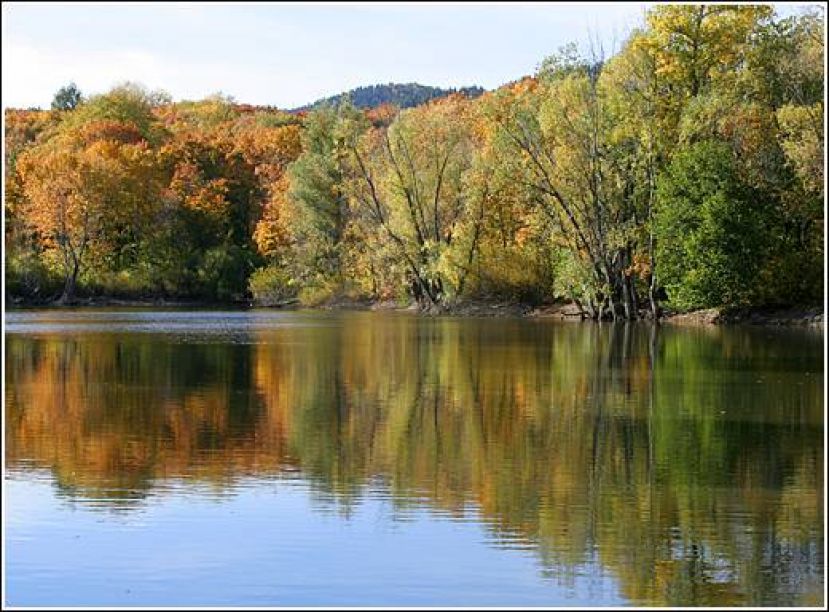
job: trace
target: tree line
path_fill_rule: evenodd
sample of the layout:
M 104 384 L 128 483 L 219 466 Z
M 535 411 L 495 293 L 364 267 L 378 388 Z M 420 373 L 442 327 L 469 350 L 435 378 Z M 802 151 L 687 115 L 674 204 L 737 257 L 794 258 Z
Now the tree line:
M 474 98 L 456 93 L 407 110 L 388 105 L 360 110 L 347 100 L 298 115 L 237 104 L 220 94 L 198 102 L 172 102 L 168 95 L 127 84 L 86 100 L 67 87 L 51 111 L 6 111 L 6 291 L 23 297 L 54 296 L 67 303 L 77 294 L 148 295 L 226 300 L 253 298 L 264 305 L 296 300 L 311 305 L 339 297 L 417 302 L 422 309 L 440 311 L 461 300 L 485 297 L 525 301 L 568 300 L 596 319 L 629 319 L 659 315 L 662 304 L 677 309 L 819 302 L 823 293 L 824 14 L 819 8 L 780 20 L 769 6 L 657 5 L 612 58 L 568 46 L 542 62 L 535 74 Z

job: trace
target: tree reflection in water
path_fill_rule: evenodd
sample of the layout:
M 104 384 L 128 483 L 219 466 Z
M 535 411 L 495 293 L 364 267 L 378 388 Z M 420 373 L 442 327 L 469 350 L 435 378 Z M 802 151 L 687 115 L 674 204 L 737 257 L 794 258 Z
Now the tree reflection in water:
M 431 318 L 353 313 L 333 316 L 335 325 L 251 329 L 244 342 L 183 342 L 174 335 L 123 333 L 11 335 L 6 336 L 6 449 L 9 470 L 49 468 L 64 496 L 109 507 L 131 507 L 173 478 L 230 492 L 244 479 L 298 471 L 345 513 L 362 497 L 384 489 L 400 511 L 421 504 L 458 516 L 469 515 L 490 527 L 494 546 L 534 548 L 547 575 L 565 581 L 576 568 L 594 560 L 619 578 L 625 596 L 635 603 L 657 605 L 821 605 L 823 585 L 823 409 L 822 334 L 800 330 L 654 328 L 646 325 L 570 325 L 539 321 Z

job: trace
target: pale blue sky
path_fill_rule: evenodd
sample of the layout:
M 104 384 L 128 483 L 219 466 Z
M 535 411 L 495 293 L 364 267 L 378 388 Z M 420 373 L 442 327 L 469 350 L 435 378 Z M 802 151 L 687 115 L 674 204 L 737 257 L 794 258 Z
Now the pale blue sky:
M 388 5 L 212 4 L 119 4 L 79 3 L 53 4 L 3 3 L 3 105 L 17 107 L 48 106 L 56 89 L 73 79 L 85 94 L 99 93 L 126 79 L 168 91 L 175 99 L 198 99 L 220 90 L 246 103 L 293 107 L 361 85 L 392 82 L 414 82 L 445 87 L 477 84 L 489 89 L 533 72 L 541 60 L 569 41 L 585 43 L 591 35 L 603 41 L 607 51 L 612 51 L 641 20 L 648 3 Z M 779 12 L 790 13 L 795 7 L 777 5 Z

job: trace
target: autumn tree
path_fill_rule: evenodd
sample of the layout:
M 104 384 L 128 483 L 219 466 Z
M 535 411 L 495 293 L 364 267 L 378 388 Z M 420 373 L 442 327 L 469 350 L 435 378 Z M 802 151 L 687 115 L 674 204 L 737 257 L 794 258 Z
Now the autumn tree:
M 459 231 L 471 208 L 471 199 L 464 179 L 473 164 L 474 142 L 470 125 L 471 105 L 464 97 L 455 96 L 417 108 L 402 111 L 388 127 L 371 128 L 345 144 L 352 205 L 363 222 L 373 225 L 388 241 L 402 270 L 411 295 L 424 307 L 437 308 L 449 297 L 455 297 L 467 271 L 458 265 Z
M 748 6 L 708 4 L 684 5 L 659 5 L 647 13 L 647 29 L 638 44 L 648 48 L 656 60 L 656 73 L 672 88 L 678 110 L 682 102 L 703 93 L 712 85 L 724 80 L 729 81 L 740 68 L 745 56 L 745 52 L 758 24 L 767 22 L 773 16 L 773 9 L 769 6 Z
M 26 219 L 46 249 L 57 253 L 64 277 L 64 287 L 59 301 L 65 304 L 73 300 L 79 275 L 88 266 L 91 253 L 99 254 L 106 251 L 106 238 L 103 230 L 111 218 L 122 213 L 123 197 L 129 194 L 121 189 L 128 173 L 131 153 L 110 141 L 98 141 L 87 147 L 76 149 L 66 146 L 55 146 L 29 152 L 19 162 L 27 199 L 25 214 Z
M 513 167 L 514 179 L 526 186 L 535 205 L 556 230 L 552 239 L 558 243 L 563 259 L 559 275 L 566 284 L 566 296 L 577 300 L 591 317 L 636 318 L 639 300 L 632 272 L 635 258 L 637 224 L 642 217 L 637 186 L 636 159 L 630 150 L 636 146 L 630 137 L 621 137 L 616 128 L 621 117 L 614 115 L 613 84 L 602 76 L 602 61 L 574 56 L 570 48 L 544 63 L 538 80 L 522 91 L 504 94 L 504 102 L 489 113 L 501 133 L 502 158 Z
M 159 200 L 160 185 L 154 154 L 147 136 L 160 134 L 154 125 L 154 119 L 145 90 L 120 88 L 108 95 L 97 96 L 65 117 L 52 131 L 51 137 L 27 149 L 19 155 L 18 167 L 23 197 L 20 205 L 22 225 L 30 232 L 46 260 L 54 259 L 64 278 L 61 302 L 73 300 L 79 278 L 94 269 L 100 272 L 121 265 L 135 264 L 140 255 L 138 248 L 147 225 L 150 210 Z

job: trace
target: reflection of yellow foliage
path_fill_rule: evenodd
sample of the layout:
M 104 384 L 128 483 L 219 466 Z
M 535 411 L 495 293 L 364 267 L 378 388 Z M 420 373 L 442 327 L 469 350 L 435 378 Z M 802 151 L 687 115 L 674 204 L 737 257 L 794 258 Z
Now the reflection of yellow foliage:
M 251 345 L 159 345 L 143 336 L 7 338 L 7 460 L 12 469 L 30 461 L 53 470 L 60 485 L 82 497 L 106 499 L 140 495 L 165 479 L 198 480 L 223 489 L 242 476 L 276 474 L 290 465 L 349 504 L 371 478 L 382 477 L 399 505 L 426 502 L 449 515 L 477 512 L 496 538 L 535 546 L 544 564 L 564 573 L 597 555 L 600 563 L 620 579 L 624 595 L 637 604 L 751 604 L 766 578 L 758 558 L 769 544 L 797 549 L 822 538 L 821 433 L 813 425 L 822 423 L 820 380 L 793 392 L 789 384 L 766 385 L 762 395 L 747 396 L 741 375 L 720 367 L 725 353 L 734 363 L 753 355 L 761 364 L 769 348 L 750 334 L 712 330 L 662 331 L 656 339 L 640 327 L 575 326 L 509 321 L 431 319 L 353 313 L 344 326 L 280 327 L 256 332 Z M 815 560 L 791 558 L 775 571 L 816 572 Z M 804 338 L 774 349 L 802 351 Z M 720 416 L 719 407 L 728 408 L 729 420 Z

